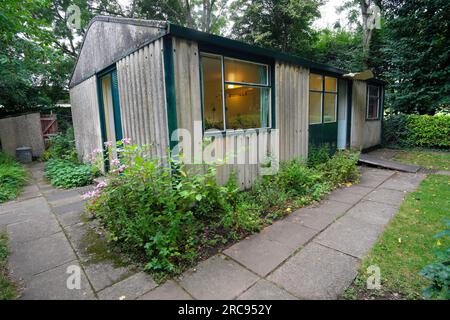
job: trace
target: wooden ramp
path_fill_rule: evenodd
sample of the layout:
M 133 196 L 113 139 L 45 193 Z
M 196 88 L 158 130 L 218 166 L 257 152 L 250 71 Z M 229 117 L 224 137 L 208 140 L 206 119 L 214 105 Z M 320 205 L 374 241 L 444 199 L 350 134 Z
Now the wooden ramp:
M 358 162 L 368 165 L 374 166 L 400 171 L 411 173 L 417 173 L 421 168 L 420 166 L 405 164 L 389 160 L 382 159 L 368 154 L 361 154 Z

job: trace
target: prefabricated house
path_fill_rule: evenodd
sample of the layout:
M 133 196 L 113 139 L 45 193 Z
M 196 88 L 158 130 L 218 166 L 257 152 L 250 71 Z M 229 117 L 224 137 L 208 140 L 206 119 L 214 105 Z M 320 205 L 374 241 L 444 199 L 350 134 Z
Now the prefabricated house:
M 77 151 L 84 160 L 94 149 L 102 148 L 104 142 L 129 138 L 138 145 L 150 145 L 150 154 L 156 158 L 164 159 L 168 150 L 183 152 L 185 159 L 195 157 L 199 137 L 218 147 L 213 153 L 227 154 L 232 149 L 237 155 L 218 170 L 218 180 L 225 181 L 232 170 L 236 170 L 242 188 L 249 187 L 260 174 L 261 157 L 254 159 L 247 150 L 255 147 L 259 155 L 269 154 L 275 147 L 280 161 L 307 156 L 309 146 L 326 143 L 338 149 L 353 148 L 361 150 L 377 146 L 381 141 L 381 121 L 383 110 L 383 82 L 376 79 L 363 81 L 352 78 L 347 71 L 276 51 L 253 46 L 237 41 L 175 25 L 168 22 L 97 16 L 90 22 L 70 83 L 70 96 Z M 232 161 L 241 156 L 246 163 Z M 274 147 L 274 135 L 279 145 Z M 195 151 L 186 151 L 188 145 Z

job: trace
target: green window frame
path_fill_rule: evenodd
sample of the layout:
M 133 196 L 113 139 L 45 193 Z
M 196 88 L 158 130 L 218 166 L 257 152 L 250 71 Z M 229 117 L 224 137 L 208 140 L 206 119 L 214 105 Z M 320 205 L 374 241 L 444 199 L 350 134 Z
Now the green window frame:
M 222 118 L 223 129 L 218 129 L 210 130 L 214 134 L 218 132 L 225 133 L 230 130 L 237 130 L 242 129 L 246 130 L 251 129 L 268 129 L 272 128 L 273 115 L 272 112 L 272 92 L 271 65 L 248 60 L 239 59 L 220 54 L 205 52 L 200 52 L 200 68 L 201 90 L 202 107 L 203 131 L 208 134 L 208 128 L 205 128 L 206 121 L 205 106 L 205 91 L 203 58 L 207 57 L 212 58 L 220 59 L 221 87 Z M 260 101 L 260 124 L 266 123 L 265 126 L 242 128 L 230 128 L 227 126 L 228 114 L 226 94 L 225 90 L 227 86 L 229 87 L 234 86 L 238 87 L 253 88 L 257 89 L 260 93 L 260 99 L 267 99 L 264 104 Z M 241 81 L 226 79 L 226 65 L 227 61 L 252 65 L 257 65 L 262 67 L 265 69 L 264 74 L 260 74 L 261 83 L 256 81 L 252 82 Z M 267 109 L 263 110 L 265 104 Z
M 320 99 L 321 103 L 320 108 L 320 121 L 316 122 L 311 122 L 311 105 L 309 105 L 309 110 L 308 119 L 309 125 L 321 124 L 328 123 L 337 123 L 338 98 L 338 78 L 314 73 L 310 73 L 310 85 L 311 83 L 311 76 L 320 77 L 321 85 L 320 89 L 313 88 L 312 90 L 310 86 L 309 92 L 310 96 L 309 103 L 311 103 L 311 94 L 316 94 L 314 95 L 320 94 Z M 334 96 L 334 118 L 330 120 L 325 118 L 326 116 L 325 107 L 326 99 Z M 327 89 L 327 79 L 333 80 L 336 84 L 334 90 Z
M 381 102 L 381 86 L 370 84 L 368 84 L 367 87 L 366 109 L 366 120 L 370 121 L 373 120 L 379 120 L 380 118 Z M 376 100 L 376 106 L 375 111 L 376 109 L 375 115 L 373 115 L 370 104 L 372 100 Z M 373 94 L 374 90 L 376 90 L 376 94 Z

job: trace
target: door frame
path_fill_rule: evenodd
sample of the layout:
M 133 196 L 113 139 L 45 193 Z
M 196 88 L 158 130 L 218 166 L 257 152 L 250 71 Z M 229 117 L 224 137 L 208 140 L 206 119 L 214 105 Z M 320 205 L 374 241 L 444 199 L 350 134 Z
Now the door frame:
M 123 135 L 121 119 L 121 115 L 118 84 L 117 77 L 117 70 L 115 64 L 104 69 L 96 74 L 98 102 L 101 133 L 102 145 L 103 152 L 105 164 L 105 170 L 108 170 L 109 166 L 109 160 L 106 154 L 106 149 L 104 144 L 107 140 L 105 112 L 104 111 L 103 91 L 102 82 L 102 78 L 107 75 L 111 75 L 111 89 L 113 109 L 114 125 L 115 137 L 116 141 L 122 140 Z

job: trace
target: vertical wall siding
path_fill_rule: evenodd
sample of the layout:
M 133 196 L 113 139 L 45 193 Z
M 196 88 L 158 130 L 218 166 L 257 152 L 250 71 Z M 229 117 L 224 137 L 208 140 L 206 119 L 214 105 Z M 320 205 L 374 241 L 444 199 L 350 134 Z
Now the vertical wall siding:
M 279 129 L 280 143 L 280 160 L 284 161 L 293 159 L 297 157 L 306 157 L 308 152 L 308 119 L 309 97 L 309 70 L 301 67 L 286 63 L 277 62 L 275 71 L 276 115 L 276 128 Z
M 168 146 L 168 136 L 163 61 L 163 51 L 162 40 L 158 40 L 125 57 L 117 63 L 117 67 L 119 91 L 123 132 L 123 136 L 131 138 L 133 143 L 140 145 L 150 145 L 150 153 L 152 157 L 160 159 L 165 159 Z
M 352 99 L 352 110 L 351 133 L 351 142 L 350 144 L 351 148 L 358 149 L 358 150 L 363 148 L 364 140 L 365 113 L 366 109 L 366 97 L 367 85 L 365 81 L 353 80 Z
M 75 139 L 77 151 L 81 161 L 86 161 L 88 156 L 97 148 L 102 148 L 102 142 L 100 124 L 96 77 L 94 76 L 70 89 L 70 95 L 71 107 Z

